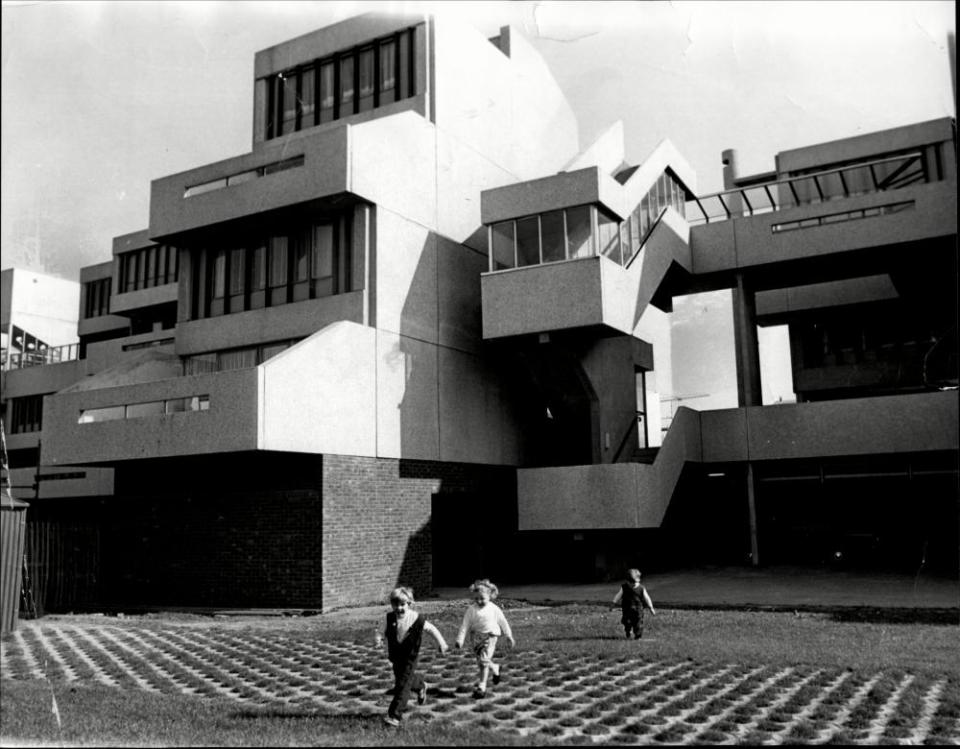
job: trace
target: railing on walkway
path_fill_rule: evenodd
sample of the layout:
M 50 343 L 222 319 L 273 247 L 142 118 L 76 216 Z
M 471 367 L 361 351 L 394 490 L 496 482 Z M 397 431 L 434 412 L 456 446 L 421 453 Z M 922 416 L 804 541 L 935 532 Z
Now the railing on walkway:
M 71 361 L 79 359 L 79 343 L 74 343 L 53 347 L 46 347 L 32 351 L 20 352 L 4 351 L 2 366 L 3 370 L 17 369 Z
M 695 198 L 687 203 L 687 220 L 691 225 L 728 220 L 734 217 L 751 216 L 858 195 L 894 190 L 914 184 L 929 182 L 939 178 L 940 164 L 930 165 L 926 153 L 918 151 L 892 157 L 746 186 Z M 698 209 L 702 217 L 695 216 Z

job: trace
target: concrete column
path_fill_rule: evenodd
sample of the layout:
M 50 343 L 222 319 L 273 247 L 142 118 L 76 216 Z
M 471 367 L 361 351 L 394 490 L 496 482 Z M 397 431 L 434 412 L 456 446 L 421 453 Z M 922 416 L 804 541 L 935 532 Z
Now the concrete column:
M 746 479 L 750 533 L 751 551 L 751 560 L 752 566 L 759 566 L 758 543 L 755 495 L 755 480 L 753 470 L 752 463 L 748 462 Z
M 755 292 L 746 285 L 743 273 L 738 273 L 732 296 L 733 306 L 738 395 L 738 405 L 742 407 L 762 405 L 758 337 L 757 333 Z

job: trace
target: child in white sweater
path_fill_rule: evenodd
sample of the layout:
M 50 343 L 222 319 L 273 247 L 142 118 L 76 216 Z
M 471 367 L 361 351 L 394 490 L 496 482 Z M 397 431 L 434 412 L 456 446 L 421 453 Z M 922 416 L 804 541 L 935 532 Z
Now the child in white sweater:
M 515 643 L 511 629 L 500 607 L 492 602 L 498 595 L 498 588 L 487 579 L 475 581 L 469 588 L 474 600 L 468 607 L 456 639 L 457 649 L 461 648 L 469 635 L 477 661 L 480 677 L 472 696 L 476 698 L 485 697 L 488 675 L 492 671 L 494 684 L 499 684 L 502 673 L 502 666 L 494 663 L 493 658 L 499 637 L 504 636 L 512 647 Z

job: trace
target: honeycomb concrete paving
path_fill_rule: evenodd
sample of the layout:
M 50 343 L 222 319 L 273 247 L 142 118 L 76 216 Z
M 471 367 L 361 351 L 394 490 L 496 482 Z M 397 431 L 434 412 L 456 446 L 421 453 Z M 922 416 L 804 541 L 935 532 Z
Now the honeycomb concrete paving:
M 960 743 L 960 715 L 955 704 L 942 700 L 947 678 L 920 674 L 867 672 L 805 666 L 781 668 L 673 661 L 645 661 L 642 656 L 576 657 L 540 651 L 520 650 L 503 654 L 504 679 L 481 700 L 472 698 L 473 662 L 465 653 L 424 653 L 420 664 L 430 686 L 426 705 L 411 707 L 409 721 L 441 719 L 451 724 L 473 725 L 565 743 L 639 744 L 806 744 L 826 743 L 887 744 Z M 0 672 L 3 680 L 49 679 L 53 683 L 92 681 L 112 687 L 220 698 L 247 706 L 288 707 L 325 713 L 378 714 L 385 712 L 393 676 L 380 649 L 347 641 L 321 641 L 314 634 L 180 626 L 140 627 L 113 625 L 24 622 L 0 648 Z

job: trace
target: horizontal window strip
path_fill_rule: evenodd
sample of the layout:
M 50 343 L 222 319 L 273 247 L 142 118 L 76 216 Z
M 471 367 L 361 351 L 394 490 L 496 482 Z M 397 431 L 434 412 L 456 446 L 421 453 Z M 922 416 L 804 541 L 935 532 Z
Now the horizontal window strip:
M 79 424 L 129 419 L 178 413 L 209 411 L 209 395 L 197 395 L 145 402 L 81 410 L 78 420 Z
M 771 225 L 771 233 L 778 233 L 857 220 L 900 212 L 913 209 L 915 205 L 915 201 L 906 201 L 879 206 L 874 206 L 850 211 L 800 219 L 795 221 L 778 223 Z
M 264 176 L 304 166 L 305 158 L 302 154 L 290 158 L 271 163 L 214 180 L 186 187 L 183 198 L 188 198 L 249 182 Z

